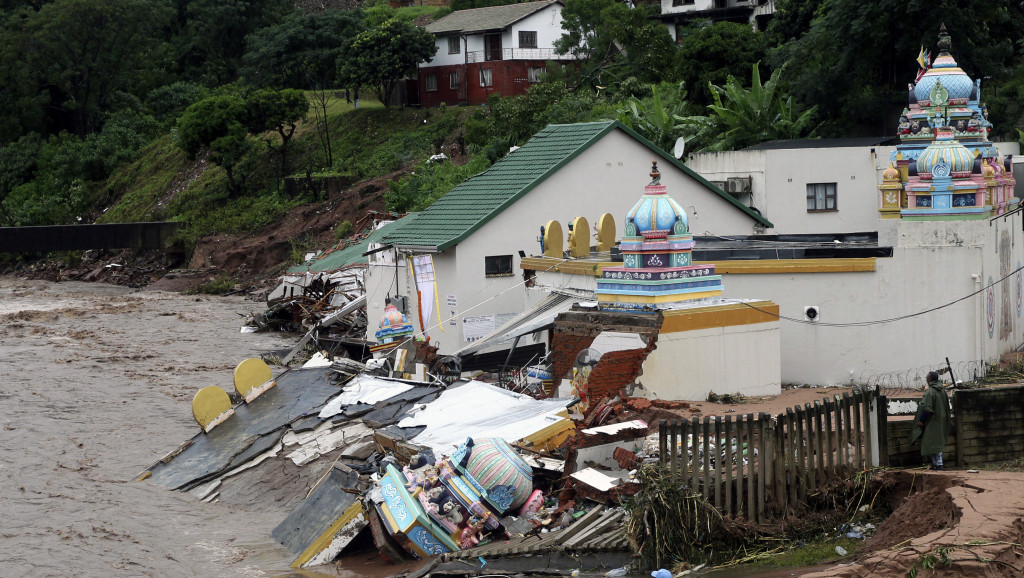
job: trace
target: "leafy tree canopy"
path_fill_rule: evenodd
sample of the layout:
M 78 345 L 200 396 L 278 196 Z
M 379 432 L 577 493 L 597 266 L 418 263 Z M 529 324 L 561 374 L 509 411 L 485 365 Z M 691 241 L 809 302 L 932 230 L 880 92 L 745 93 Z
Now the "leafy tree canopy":
M 247 51 L 243 58 L 242 75 L 246 82 L 257 87 L 311 89 L 336 86 L 337 64 L 344 46 L 364 29 L 362 13 L 358 11 L 327 10 L 322 12 L 309 14 L 298 11 L 292 12 L 279 23 L 256 32 L 249 36 L 247 43 Z
M 573 83 L 575 87 L 603 88 L 630 77 L 635 77 L 644 82 L 657 82 L 671 72 L 666 64 L 672 60 L 674 46 L 667 30 L 656 18 L 658 5 L 643 4 L 634 9 L 616 0 L 567 0 L 562 13 L 562 27 L 565 32 L 553 45 L 558 53 L 576 56 L 581 67 L 574 76 Z
M 678 51 L 675 56 L 676 76 L 695 90 L 691 98 L 696 105 L 704 106 L 711 103 L 713 98 L 709 88 L 710 84 L 723 85 L 734 71 L 746 69 L 764 58 L 764 45 L 762 34 L 754 30 L 748 25 L 723 21 L 690 29 L 681 37 Z
M 380 101 L 387 107 L 394 89 L 405 75 L 414 69 L 417 64 L 431 60 L 437 49 L 434 36 L 425 30 L 401 19 L 392 19 L 384 22 L 381 26 L 361 32 L 344 51 L 344 57 L 339 63 L 339 79 L 344 86 L 371 86 Z

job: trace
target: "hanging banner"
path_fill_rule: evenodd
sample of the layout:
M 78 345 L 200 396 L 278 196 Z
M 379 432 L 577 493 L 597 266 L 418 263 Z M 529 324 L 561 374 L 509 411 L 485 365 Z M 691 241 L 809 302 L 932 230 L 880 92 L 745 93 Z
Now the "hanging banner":
M 435 279 L 433 263 L 431 255 L 414 255 L 412 260 L 418 296 L 418 308 L 420 313 L 421 331 L 426 334 L 433 315 L 436 290 L 434 285 Z

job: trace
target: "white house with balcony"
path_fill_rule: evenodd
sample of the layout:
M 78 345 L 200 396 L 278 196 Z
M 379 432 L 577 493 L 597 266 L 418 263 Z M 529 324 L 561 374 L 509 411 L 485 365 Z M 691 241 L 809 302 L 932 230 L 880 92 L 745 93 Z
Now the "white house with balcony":
M 532 84 L 539 82 L 548 61 L 571 61 L 572 57 L 555 54 L 554 44 L 563 34 L 561 12 L 564 4 L 559 0 L 540 1 L 456 11 L 426 26 L 426 30 L 436 35 L 437 51 L 433 59 L 419 66 L 418 83 L 419 101 L 422 106 L 437 106 L 441 104 L 482 104 L 493 93 L 507 96 L 524 94 Z
M 668 29 L 674 40 L 678 40 L 678 29 L 698 19 L 717 21 L 726 21 L 751 24 L 755 29 L 764 30 L 774 12 L 774 0 L 661 0 L 661 20 Z

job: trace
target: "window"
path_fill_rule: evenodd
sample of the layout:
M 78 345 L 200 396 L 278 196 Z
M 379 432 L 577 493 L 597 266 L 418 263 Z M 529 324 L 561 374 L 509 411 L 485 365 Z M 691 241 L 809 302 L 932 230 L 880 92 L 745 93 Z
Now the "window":
M 480 69 L 480 86 L 484 87 L 488 87 L 492 86 L 492 71 L 489 69 Z
M 837 206 L 836 200 L 837 195 L 836 190 L 836 183 L 813 183 L 807 185 L 807 212 L 832 211 L 837 211 Z
M 489 277 L 512 276 L 512 269 L 513 259 L 512 255 L 502 255 L 500 256 L 489 256 L 485 257 L 485 275 Z
M 519 41 L 519 48 L 537 48 L 537 31 L 521 31 L 518 33 Z
M 546 73 L 546 67 L 528 67 L 528 81 L 531 83 L 537 83 L 541 82 L 541 76 Z
M 448 37 L 448 54 L 459 54 L 461 51 L 461 45 L 459 37 Z
M 425 79 L 425 87 L 427 91 L 437 91 L 437 74 L 428 74 Z
M 454 90 L 459 88 L 459 73 L 456 71 L 454 71 L 449 73 L 449 87 Z

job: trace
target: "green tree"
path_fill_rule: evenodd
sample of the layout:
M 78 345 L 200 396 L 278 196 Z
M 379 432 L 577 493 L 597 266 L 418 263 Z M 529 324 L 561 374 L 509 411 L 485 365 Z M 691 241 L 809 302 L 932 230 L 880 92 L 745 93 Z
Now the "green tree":
M 395 88 L 405 75 L 414 71 L 417 64 L 431 60 L 437 49 L 434 36 L 425 30 L 400 19 L 392 19 L 384 22 L 381 26 L 361 32 L 344 51 L 344 57 L 339 63 L 339 75 L 344 86 L 371 86 L 382 104 L 387 108 Z
M 723 85 L 733 71 L 746 69 L 765 58 L 765 50 L 762 34 L 752 29 L 749 25 L 723 21 L 709 25 L 688 30 L 680 39 L 679 48 L 675 55 L 675 68 L 677 77 L 695 90 L 691 98 L 696 105 L 705 106 L 711 103 L 713 99 L 709 88 L 710 84 Z
M 204 147 L 209 149 L 211 161 L 222 167 L 225 171 L 228 181 L 229 192 L 233 197 L 241 193 L 242 187 L 234 172 L 236 166 L 250 149 L 245 123 L 247 119 L 247 107 L 243 98 L 233 95 L 219 95 L 209 97 L 190 106 L 178 120 L 177 145 L 194 159 Z
M 934 50 L 940 25 L 945 22 L 952 41 L 952 52 L 961 68 L 974 78 L 990 77 L 996 84 L 1010 78 L 1013 63 L 1020 58 L 1020 47 L 1015 45 L 1024 16 L 1024 4 L 1008 0 L 927 1 L 923 0 L 846 2 L 838 0 L 824 0 L 806 34 L 770 51 L 770 61 L 774 69 L 788 63 L 787 77 L 793 94 L 802 102 L 817 106 L 824 116 L 826 134 L 838 136 L 865 133 L 893 133 L 900 111 L 907 103 L 907 84 L 915 78 L 918 66 L 915 60 L 921 46 Z
M 573 74 L 573 88 L 586 87 L 600 90 L 630 77 L 635 77 L 644 82 L 657 82 L 663 80 L 666 62 L 670 62 L 675 49 L 668 31 L 656 18 L 657 5 L 643 4 L 634 9 L 616 0 L 567 0 L 562 12 L 562 27 L 565 32 L 553 45 L 559 54 L 573 55 L 579 62 L 581 67 Z
M 690 106 L 686 99 L 687 93 L 682 82 L 677 85 L 665 84 L 652 86 L 652 96 L 648 99 L 631 97 L 619 111 L 619 121 L 635 130 L 667 153 L 672 154 L 676 140 L 684 134 L 686 126 L 682 121 L 689 117 Z
M 161 0 L 60 0 L 43 6 L 27 18 L 16 42 L 29 65 L 26 69 L 47 97 L 54 110 L 54 119 L 70 118 L 69 128 L 80 138 L 99 129 L 103 123 L 105 115 L 113 109 L 113 98 L 120 92 L 146 94 L 152 76 L 152 53 L 157 47 L 156 33 L 171 15 Z
M 277 90 L 263 89 L 254 92 L 246 98 L 247 116 L 247 128 L 253 135 L 275 130 L 280 138 L 280 145 L 275 144 L 276 139 L 264 138 L 267 147 L 280 154 L 281 170 L 280 176 L 283 178 L 288 172 L 287 152 L 289 143 L 294 134 L 298 122 L 304 119 L 309 109 L 309 102 L 302 91 L 294 89 Z
M 243 56 L 246 51 L 246 38 L 262 28 L 278 23 L 295 8 L 291 0 L 175 0 L 177 11 L 177 32 L 173 39 L 178 70 L 182 77 L 209 86 L 214 86 L 236 80 Z
M 715 104 L 707 106 L 712 115 L 685 119 L 683 123 L 697 129 L 697 139 L 703 142 L 702 150 L 735 150 L 766 141 L 799 138 L 812 133 L 811 124 L 816 109 L 801 110 L 792 97 L 782 94 L 779 89 L 780 69 L 773 72 L 769 80 L 762 85 L 758 65 L 751 65 L 752 79 L 749 90 L 735 77 L 730 76 L 724 86 L 711 86 Z
M 337 64 L 344 46 L 365 29 L 361 11 L 328 10 L 317 13 L 292 12 L 278 23 L 260 30 L 249 36 L 247 42 L 247 50 L 243 58 L 242 74 L 245 81 L 252 86 L 263 88 L 278 88 L 315 89 L 324 87 L 337 88 Z

